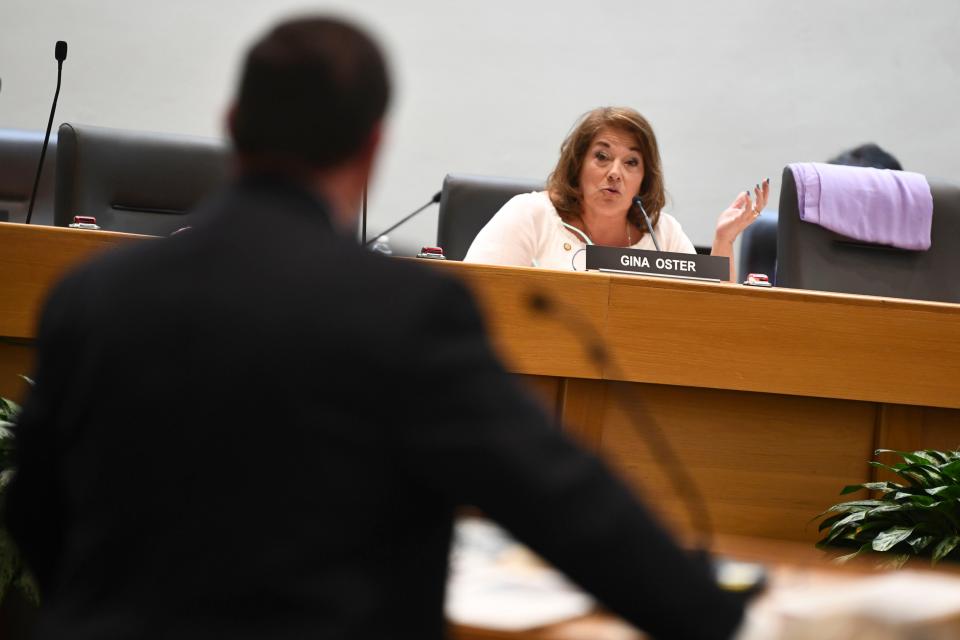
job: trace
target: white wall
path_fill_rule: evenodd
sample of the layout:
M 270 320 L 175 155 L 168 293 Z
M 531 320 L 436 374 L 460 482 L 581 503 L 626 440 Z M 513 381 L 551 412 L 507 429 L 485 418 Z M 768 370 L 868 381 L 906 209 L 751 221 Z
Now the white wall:
M 789 161 L 820 160 L 856 144 L 873 140 L 896 155 L 907 169 L 960 180 L 960 3 L 955 0 L 808 0 L 646 1 L 599 3 L 537 0 L 523 1 L 362 0 L 306 6 L 289 0 L 97 0 L 3 0 L 0 4 L 0 127 L 44 128 L 55 82 L 54 41 L 64 38 L 70 45 L 57 119 L 126 128 L 217 135 L 244 47 L 272 20 L 302 9 L 337 9 L 362 21 L 382 39 L 391 58 L 397 86 L 389 138 L 371 200 L 371 230 L 382 228 L 427 200 L 440 186 L 444 174 L 452 171 L 543 178 L 552 167 L 561 141 L 578 115 L 599 104 L 633 105 L 651 119 L 660 139 L 672 208 L 696 244 L 709 244 L 715 217 L 737 193 L 768 175 L 778 187 L 780 170 Z M 430 244 L 435 236 L 435 210 L 394 237 L 401 244 Z

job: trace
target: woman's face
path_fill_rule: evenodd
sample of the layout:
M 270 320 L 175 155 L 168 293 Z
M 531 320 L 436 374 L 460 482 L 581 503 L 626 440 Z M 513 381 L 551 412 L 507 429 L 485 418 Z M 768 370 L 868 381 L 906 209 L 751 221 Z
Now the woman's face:
M 620 213 L 625 215 L 631 204 L 633 197 L 639 194 L 644 175 L 643 158 L 637 141 L 632 135 L 622 130 L 604 127 L 596 134 L 589 147 L 580 172 L 579 181 L 584 207 L 598 213 Z

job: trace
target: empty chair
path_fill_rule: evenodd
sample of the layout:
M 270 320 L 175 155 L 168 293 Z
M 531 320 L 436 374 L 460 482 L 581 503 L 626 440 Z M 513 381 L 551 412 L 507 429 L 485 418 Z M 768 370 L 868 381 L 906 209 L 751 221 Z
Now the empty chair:
M 228 164 L 228 147 L 223 141 L 193 136 L 140 132 L 66 123 L 60 126 L 56 178 L 55 223 L 59 226 L 69 225 L 75 215 L 95 216 L 101 229 L 155 235 L 167 235 L 185 225 L 184 216 L 193 206 L 225 180 Z
M 928 178 L 933 199 L 933 211 L 930 249 L 926 251 L 913 251 L 856 241 L 800 219 L 798 210 L 797 189 L 792 171 L 787 166 L 783 173 L 779 216 L 776 285 L 783 287 L 951 302 L 960 302 L 960 208 L 960 184 Z
M 457 174 L 448 174 L 444 179 L 439 209 L 437 243 L 443 248 L 448 259 L 462 260 L 479 231 L 508 200 L 518 194 L 544 190 L 544 183 L 540 181 L 484 176 Z
M 40 157 L 44 132 L 28 130 L 0 129 L 0 221 L 25 222 L 26 215 Z M 54 179 L 57 150 L 57 135 L 52 135 L 48 145 L 31 223 L 36 224 L 52 225 L 54 218 Z

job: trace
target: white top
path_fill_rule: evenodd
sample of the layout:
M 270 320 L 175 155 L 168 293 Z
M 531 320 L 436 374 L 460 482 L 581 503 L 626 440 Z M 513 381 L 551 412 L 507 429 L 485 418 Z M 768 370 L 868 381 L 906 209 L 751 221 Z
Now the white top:
M 517 266 L 535 266 L 559 270 L 585 270 L 585 251 L 579 251 L 587 245 L 584 239 L 564 225 L 546 191 L 517 195 L 507 202 L 477 235 L 464 258 L 464 262 Z M 684 233 L 679 222 L 671 215 L 661 212 L 655 231 L 662 251 L 692 254 L 696 252 L 693 244 Z M 631 246 L 636 249 L 652 250 L 656 248 L 649 234 L 644 234 L 640 241 Z

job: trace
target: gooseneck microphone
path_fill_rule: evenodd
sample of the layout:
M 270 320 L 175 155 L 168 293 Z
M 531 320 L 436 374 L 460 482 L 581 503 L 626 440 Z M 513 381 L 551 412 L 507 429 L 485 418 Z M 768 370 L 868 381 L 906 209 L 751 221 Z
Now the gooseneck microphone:
M 668 479 L 686 510 L 690 522 L 699 538 L 697 545 L 699 552 L 707 552 L 712 545 L 713 526 L 705 501 L 696 483 L 690 476 L 652 416 L 640 406 L 626 403 L 615 389 L 613 396 L 637 430 L 642 425 L 646 427 L 642 432 L 653 459 Z M 594 327 L 576 308 L 566 304 L 560 304 L 541 292 L 532 292 L 527 299 L 528 307 L 535 312 L 559 321 L 571 331 L 585 349 L 590 359 L 601 369 L 607 368 L 614 379 L 628 380 L 614 359 L 610 357 L 602 338 Z
M 653 229 L 650 219 L 643 206 L 640 196 L 638 195 L 633 197 L 633 203 L 637 205 L 641 213 L 647 229 L 653 241 L 655 247 L 657 251 L 662 251 Z
M 388 234 L 422 212 L 431 205 L 440 202 L 441 198 L 441 192 L 438 191 L 429 201 L 385 230 L 374 236 L 369 240 L 366 240 L 365 235 L 365 220 L 364 223 L 364 232 L 363 230 L 364 239 L 363 246 L 368 246 L 372 244 L 381 236 Z
M 63 62 L 67 56 L 67 43 L 64 41 L 57 41 L 55 47 L 55 58 L 58 64 L 56 89 L 44 138 L 39 162 L 36 174 L 25 223 L 30 224 L 43 166 L 45 156 L 47 149 L 61 84 L 62 68 Z
M 364 246 L 366 246 L 367 238 L 367 233 L 366 229 L 367 225 L 367 184 L 365 181 L 362 196 L 361 221 L 361 241 Z
M 699 538 L 690 556 L 695 560 L 711 567 L 717 586 L 745 604 L 766 587 L 767 573 L 763 565 L 749 562 L 742 562 L 711 554 L 713 526 L 704 498 L 696 483 L 689 474 L 653 417 L 641 406 L 626 403 L 615 384 L 612 397 L 637 431 L 643 426 L 644 441 L 650 450 L 652 459 L 670 482 L 687 512 L 689 520 Z M 541 292 L 534 291 L 527 297 L 527 304 L 532 311 L 559 321 L 572 332 L 585 349 L 590 359 L 601 369 L 605 366 L 615 379 L 627 379 L 615 360 L 610 357 L 602 338 L 595 328 L 575 307 L 559 303 Z

